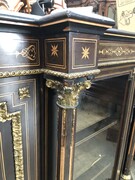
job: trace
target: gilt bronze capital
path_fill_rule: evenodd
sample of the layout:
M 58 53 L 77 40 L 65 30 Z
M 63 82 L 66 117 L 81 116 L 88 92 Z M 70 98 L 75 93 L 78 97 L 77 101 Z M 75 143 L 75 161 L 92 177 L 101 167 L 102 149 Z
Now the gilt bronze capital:
M 58 93 L 57 105 L 62 108 L 67 109 L 72 109 L 78 106 L 78 101 L 80 92 L 85 89 L 89 89 L 91 86 L 91 81 L 89 80 L 83 81 L 85 82 L 81 82 L 74 84 L 62 83 L 58 81 L 47 79 L 46 84 L 47 87 L 49 88 L 56 89 Z

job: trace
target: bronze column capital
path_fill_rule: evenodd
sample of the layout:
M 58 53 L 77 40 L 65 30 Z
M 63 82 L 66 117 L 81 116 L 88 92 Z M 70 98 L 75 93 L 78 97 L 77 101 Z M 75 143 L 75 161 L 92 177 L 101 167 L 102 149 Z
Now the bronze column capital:
M 70 84 L 66 82 L 65 83 L 61 83 L 61 82 L 48 79 L 47 78 L 46 85 L 49 88 L 56 89 L 58 93 L 57 105 L 62 108 L 65 109 L 73 109 L 77 107 L 78 105 L 78 101 L 80 92 L 85 89 L 89 89 L 91 86 L 91 81 L 89 80 L 83 81 L 85 82 L 81 82 L 74 84 Z

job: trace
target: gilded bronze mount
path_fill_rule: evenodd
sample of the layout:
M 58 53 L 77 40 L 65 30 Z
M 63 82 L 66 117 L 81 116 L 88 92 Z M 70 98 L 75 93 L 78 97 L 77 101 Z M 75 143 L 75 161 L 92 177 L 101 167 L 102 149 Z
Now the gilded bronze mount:
M 74 84 L 71 85 L 67 83 L 61 83 L 61 82 L 48 79 L 47 78 L 46 85 L 47 87 L 52 89 L 56 89 L 58 93 L 57 105 L 62 108 L 67 109 L 73 109 L 77 107 L 78 105 L 78 101 L 80 92 L 85 89 L 89 89 L 91 86 L 91 81 L 89 80 L 87 80 L 83 82 L 81 82 Z

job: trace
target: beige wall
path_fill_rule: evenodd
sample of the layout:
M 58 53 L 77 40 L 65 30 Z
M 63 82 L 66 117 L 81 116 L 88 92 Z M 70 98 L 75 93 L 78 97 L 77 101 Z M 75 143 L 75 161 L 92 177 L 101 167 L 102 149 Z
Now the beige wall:
M 117 17 L 118 29 L 130 31 L 135 32 L 135 12 L 134 14 L 135 8 L 135 0 L 119 0 L 115 1 L 117 2 Z

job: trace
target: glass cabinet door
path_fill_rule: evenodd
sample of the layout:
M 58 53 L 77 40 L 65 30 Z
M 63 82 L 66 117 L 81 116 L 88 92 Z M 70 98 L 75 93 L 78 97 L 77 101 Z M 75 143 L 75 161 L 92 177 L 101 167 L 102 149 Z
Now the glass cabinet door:
M 91 88 L 83 93 L 80 99 L 80 103 L 77 114 L 76 140 L 75 147 L 74 172 L 73 180 L 102 180 L 111 179 L 112 172 L 114 164 L 117 145 L 120 128 L 121 114 L 125 88 L 126 79 L 125 77 L 121 78 L 113 78 L 108 80 L 100 81 L 93 83 Z

